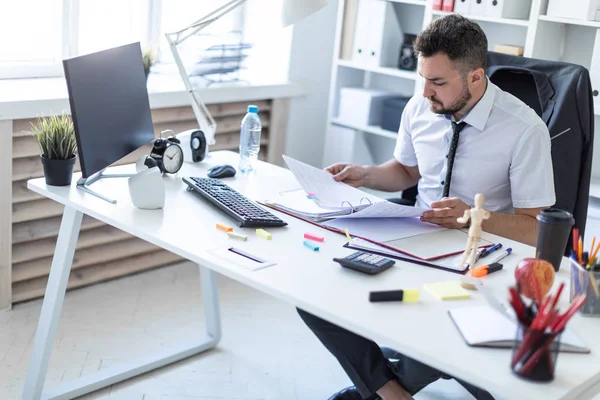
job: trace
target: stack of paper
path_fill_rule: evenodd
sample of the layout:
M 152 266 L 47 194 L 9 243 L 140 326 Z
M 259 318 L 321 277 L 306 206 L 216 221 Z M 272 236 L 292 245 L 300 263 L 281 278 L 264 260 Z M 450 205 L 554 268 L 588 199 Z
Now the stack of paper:
M 322 207 L 315 201 L 310 199 L 308 194 L 302 189 L 298 189 L 281 193 L 276 199 L 265 200 L 265 203 L 276 209 L 283 211 L 314 222 L 321 222 L 336 217 L 348 215 L 354 212 L 353 208 L 349 206 L 336 209 Z
M 312 212 L 321 215 L 327 214 L 322 210 L 331 210 L 338 212 L 332 216 L 345 216 L 345 218 L 392 218 L 419 217 L 427 210 L 416 207 L 409 207 L 389 202 L 341 182 L 337 182 L 329 172 L 316 168 L 284 155 L 284 160 L 306 193 L 310 195 L 312 201 L 316 203 L 320 210 L 312 209 Z M 271 203 L 283 207 L 292 214 L 300 215 L 296 212 L 306 212 L 308 206 L 300 204 L 299 198 L 291 201 L 282 199 L 270 199 Z M 301 205 L 299 209 L 295 208 Z

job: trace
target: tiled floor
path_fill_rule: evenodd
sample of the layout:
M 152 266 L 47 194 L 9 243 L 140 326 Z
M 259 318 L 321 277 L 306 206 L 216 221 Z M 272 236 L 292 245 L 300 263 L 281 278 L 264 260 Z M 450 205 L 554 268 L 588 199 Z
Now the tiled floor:
M 220 276 L 219 281 L 223 337 L 217 349 L 145 375 L 86 396 L 80 399 L 161 400 L 214 400 L 218 399 L 255 400 L 325 400 L 337 390 L 348 385 L 349 381 L 337 363 L 303 324 L 292 306 Z M 67 293 L 47 377 L 48 386 L 76 378 L 145 353 L 170 342 L 192 338 L 203 329 L 203 314 L 198 269 L 191 262 L 177 265 Z M 41 300 L 15 306 L 12 311 L 0 312 L 0 400 L 20 399 L 34 334 L 41 306 Z M 431 386 L 415 398 L 422 400 L 441 399 L 473 399 L 455 381 L 442 381 Z

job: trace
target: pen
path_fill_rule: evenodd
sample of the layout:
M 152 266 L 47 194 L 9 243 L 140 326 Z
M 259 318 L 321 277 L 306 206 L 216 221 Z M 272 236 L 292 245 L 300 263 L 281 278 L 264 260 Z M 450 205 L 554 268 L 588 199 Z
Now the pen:
M 483 250 L 480 254 L 478 258 L 483 258 L 495 251 L 503 247 L 501 243 L 497 243 L 491 247 Z
M 505 258 L 512 253 L 512 248 L 508 248 L 500 254 L 492 261 L 488 264 L 492 264 L 497 263 Z

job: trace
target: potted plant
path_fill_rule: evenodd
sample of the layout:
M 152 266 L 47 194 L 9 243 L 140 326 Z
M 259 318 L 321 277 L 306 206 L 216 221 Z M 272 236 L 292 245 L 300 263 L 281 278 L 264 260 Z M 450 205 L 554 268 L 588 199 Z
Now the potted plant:
M 32 123 L 32 133 L 40 149 L 41 154 L 40 156 L 43 167 L 46 184 L 54 186 L 66 186 L 71 184 L 71 182 L 76 156 L 77 147 L 74 128 L 71 118 L 67 115 L 63 115 L 59 116 L 55 115 L 47 118 L 39 118 L 36 124 Z
M 147 47 L 143 52 L 142 56 L 145 76 L 147 81 L 151 68 L 156 62 L 156 54 L 152 48 L 151 47 Z

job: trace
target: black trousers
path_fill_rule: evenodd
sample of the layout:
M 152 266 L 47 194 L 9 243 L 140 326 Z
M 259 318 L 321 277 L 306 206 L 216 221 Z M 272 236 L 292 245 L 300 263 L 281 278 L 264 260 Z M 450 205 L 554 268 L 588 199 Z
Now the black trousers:
M 395 380 L 412 395 L 441 378 L 452 378 L 444 373 L 399 353 L 384 355 L 381 348 L 374 342 L 304 311 L 298 309 L 299 315 L 321 342 L 337 359 L 363 398 L 368 398 L 384 385 L 391 380 Z M 458 379 L 456 380 L 478 400 L 495 400 L 489 393 Z M 399 360 L 396 362 L 390 362 L 387 357 Z

